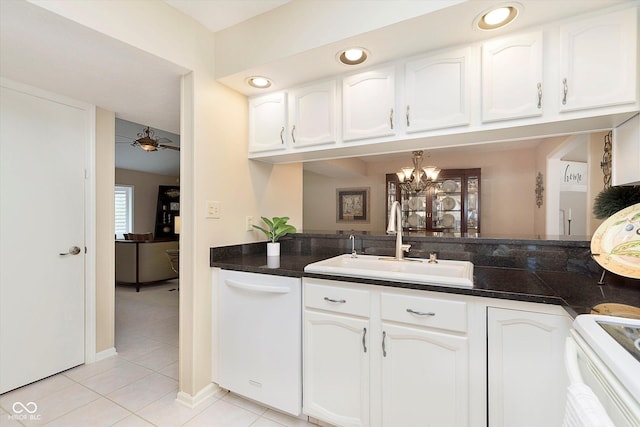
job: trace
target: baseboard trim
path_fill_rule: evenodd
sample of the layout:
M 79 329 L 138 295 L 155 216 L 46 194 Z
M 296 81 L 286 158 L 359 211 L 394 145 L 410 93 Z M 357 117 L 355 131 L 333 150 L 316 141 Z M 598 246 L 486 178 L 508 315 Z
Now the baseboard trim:
M 110 348 L 102 351 L 95 354 L 95 362 L 105 359 L 109 357 L 117 355 L 116 347 L 112 347 Z
M 194 395 L 193 396 L 187 393 L 182 391 L 178 392 L 176 400 L 179 403 L 189 408 L 195 408 L 204 401 L 211 397 L 221 389 L 217 384 L 211 383 Z

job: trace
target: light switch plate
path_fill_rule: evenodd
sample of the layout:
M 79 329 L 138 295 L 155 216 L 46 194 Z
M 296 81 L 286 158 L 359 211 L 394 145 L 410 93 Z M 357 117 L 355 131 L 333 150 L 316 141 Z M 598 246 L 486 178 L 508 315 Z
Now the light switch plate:
M 221 216 L 221 203 L 218 201 L 207 201 L 206 206 L 206 218 L 219 219 Z

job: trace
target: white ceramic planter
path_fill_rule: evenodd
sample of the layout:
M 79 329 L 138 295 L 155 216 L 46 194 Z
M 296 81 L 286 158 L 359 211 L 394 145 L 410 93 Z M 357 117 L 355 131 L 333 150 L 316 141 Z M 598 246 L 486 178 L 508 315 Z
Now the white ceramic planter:
M 267 257 L 279 257 L 280 255 L 280 243 L 278 242 L 275 243 L 269 242 L 267 244 Z

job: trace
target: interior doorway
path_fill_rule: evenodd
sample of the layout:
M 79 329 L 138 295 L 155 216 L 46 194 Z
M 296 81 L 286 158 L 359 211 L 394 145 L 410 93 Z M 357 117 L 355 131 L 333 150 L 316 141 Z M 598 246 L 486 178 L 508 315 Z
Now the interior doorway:
M 142 364 L 146 363 L 146 359 L 152 359 L 152 368 L 166 368 L 156 364 L 166 364 L 173 376 L 177 376 L 179 309 L 179 267 L 175 255 L 179 248 L 180 218 L 180 135 L 126 120 L 115 118 L 114 163 L 116 188 L 130 189 L 128 203 L 116 204 L 115 221 L 116 230 L 115 281 L 115 345 L 118 352 L 133 360 L 139 357 Z M 143 144 L 158 144 L 150 147 Z
M 589 158 L 588 153 L 588 134 L 571 136 L 547 157 L 546 210 L 546 234 L 553 236 L 588 236 L 587 221 L 589 212 L 588 189 Z

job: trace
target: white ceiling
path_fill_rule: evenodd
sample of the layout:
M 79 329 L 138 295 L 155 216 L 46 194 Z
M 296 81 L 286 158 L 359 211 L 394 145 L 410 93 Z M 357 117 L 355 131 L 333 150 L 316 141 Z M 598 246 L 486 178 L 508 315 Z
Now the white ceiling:
M 336 47 L 356 41 L 375 54 L 366 66 L 395 58 L 489 36 L 472 31 L 467 21 L 494 2 L 489 0 L 448 0 L 449 7 L 389 25 L 383 25 L 385 16 L 367 15 L 371 7 L 397 5 L 399 0 L 347 0 L 323 3 L 319 0 L 264 1 L 258 0 L 164 0 L 170 5 L 193 17 L 221 35 L 249 33 L 250 40 L 254 40 L 253 23 L 267 29 L 261 35 L 261 42 L 268 43 L 278 37 L 290 42 L 272 44 L 273 48 L 259 55 L 248 55 L 253 43 L 238 43 L 231 49 L 222 49 L 225 36 L 216 41 L 216 51 L 230 51 L 229 56 L 216 57 L 216 61 L 232 61 L 233 55 L 252 61 L 240 69 L 232 69 L 218 80 L 244 94 L 250 93 L 243 80 L 249 74 L 261 74 L 277 77 L 274 90 L 315 79 L 320 75 L 345 72 L 333 59 Z M 66 19 L 39 6 L 22 0 L 0 0 L 0 76 L 83 101 L 115 112 L 117 118 L 179 135 L 180 77 L 188 70 Z M 291 28 L 282 28 L 280 17 L 305 8 L 321 8 L 348 5 L 352 8 L 362 8 L 364 12 L 353 18 L 362 22 L 377 21 L 377 29 L 312 48 L 297 42 L 297 34 L 291 35 Z M 549 20 L 555 20 L 630 0 L 519 0 L 524 6 L 524 14 L 510 26 L 514 30 Z M 404 1 L 405 7 L 429 3 L 441 8 L 444 0 Z M 343 33 L 318 19 L 318 25 L 326 29 L 327 36 Z M 277 47 L 286 48 L 286 55 Z
M 198 1 L 190 0 L 163 0 L 168 4 L 190 16 L 213 32 L 216 32 L 242 22 L 287 3 L 292 0 L 210 0 L 206 1 L 202 0 Z

